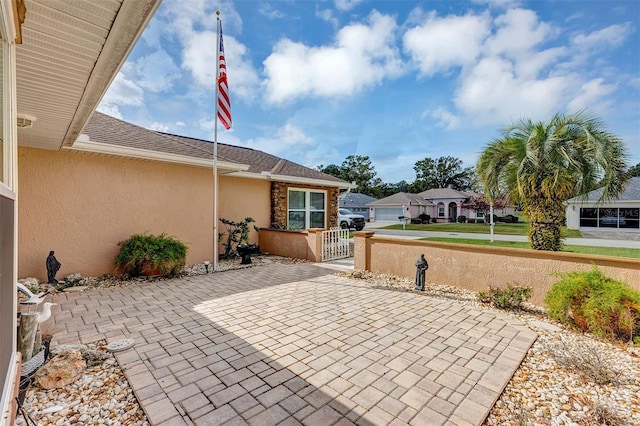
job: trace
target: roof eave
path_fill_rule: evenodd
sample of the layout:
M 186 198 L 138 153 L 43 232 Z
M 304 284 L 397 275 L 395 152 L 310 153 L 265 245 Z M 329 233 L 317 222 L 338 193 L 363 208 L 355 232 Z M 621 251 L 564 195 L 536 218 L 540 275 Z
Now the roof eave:
M 274 174 L 267 172 L 258 173 L 242 171 L 231 173 L 229 176 L 239 177 L 272 181 L 316 186 L 333 187 L 341 189 L 355 188 L 358 186 L 347 182 L 341 182 L 319 179 L 282 175 Z
M 156 151 L 95 142 L 79 139 L 70 147 L 62 147 L 65 151 L 90 153 L 95 154 L 108 155 L 143 160 L 177 164 L 199 167 L 210 168 L 214 167 L 211 159 L 200 158 L 177 154 Z M 223 161 L 218 161 L 217 166 L 220 171 L 225 173 L 229 173 L 248 170 L 250 166 L 248 165 Z

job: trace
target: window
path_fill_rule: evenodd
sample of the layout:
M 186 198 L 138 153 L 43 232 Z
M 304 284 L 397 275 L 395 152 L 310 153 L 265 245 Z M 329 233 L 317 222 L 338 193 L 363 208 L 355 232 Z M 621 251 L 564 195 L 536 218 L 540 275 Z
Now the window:
M 299 189 L 291 188 L 288 193 L 288 229 L 297 230 L 301 230 L 309 228 L 326 228 L 326 191 Z
M 484 219 L 484 211 L 480 210 L 476 211 L 476 218 L 482 219 L 483 217 Z
M 437 205 L 438 213 L 438 217 L 444 217 L 445 215 L 445 207 L 444 203 L 440 202 Z
M 624 208 L 609 207 L 605 208 L 580 208 L 580 227 L 587 227 L 612 228 L 621 229 L 638 229 L 640 226 L 640 209 L 636 208 Z

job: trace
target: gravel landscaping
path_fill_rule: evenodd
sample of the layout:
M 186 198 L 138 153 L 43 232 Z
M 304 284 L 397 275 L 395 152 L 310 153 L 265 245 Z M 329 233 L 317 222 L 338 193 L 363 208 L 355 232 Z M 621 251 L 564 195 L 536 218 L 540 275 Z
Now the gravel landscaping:
M 546 319 L 543 309 L 527 304 L 519 311 L 501 311 L 506 315 L 513 316 L 540 335 L 485 421 L 486 425 L 640 425 L 640 347 L 604 342 L 589 335 L 578 333 Z M 97 424 L 120 425 L 149 425 L 113 355 L 106 351 L 104 341 L 89 345 L 91 349 L 107 352 L 106 359 L 99 365 L 87 368 L 83 376 L 73 384 L 62 389 L 46 391 L 31 387 L 26 396 L 24 407 L 30 418 L 38 425 Z M 413 292 L 414 283 L 412 279 L 359 271 L 338 273 L 353 279 L 365 280 L 373 286 Z M 415 292 L 415 295 L 456 300 L 460 303 L 494 309 L 477 301 L 475 293 L 453 287 L 430 283 L 424 292 Z M 286 263 L 302 261 L 272 256 L 255 256 L 252 265 L 239 265 L 240 259 L 220 262 L 219 271 L 244 267 L 257 267 L 275 262 Z M 77 285 L 101 288 L 131 284 L 132 280 L 122 281 L 111 278 L 81 278 Z M 205 274 L 204 265 L 194 265 L 187 268 L 186 275 Z M 25 419 L 20 415 L 17 424 L 26 424 Z

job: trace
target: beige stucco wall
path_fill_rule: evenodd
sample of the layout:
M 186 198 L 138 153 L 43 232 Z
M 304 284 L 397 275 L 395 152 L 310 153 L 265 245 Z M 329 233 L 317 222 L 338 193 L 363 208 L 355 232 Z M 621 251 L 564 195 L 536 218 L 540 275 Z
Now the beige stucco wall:
M 608 276 L 621 281 L 640 291 L 640 260 L 588 255 L 493 247 L 398 239 L 378 237 L 371 231 L 354 232 L 355 242 L 354 268 L 415 278 L 415 262 L 423 252 L 429 264 L 426 282 L 451 285 L 475 291 L 486 290 L 490 285 L 503 287 L 509 284 L 518 284 L 534 287 L 534 292 L 531 302 L 543 306 L 544 297 L 554 283 L 560 279 L 553 274 L 578 270 L 589 270 L 594 263 Z
M 189 248 L 187 263 L 191 264 L 213 259 L 213 224 L 212 171 L 209 169 L 86 154 L 19 148 L 19 161 L 18 274 L 19 278 L 31 276 L 46 280 L 45 260 L 50 250 L 54 250 L 62 266 L 56 277 L 78 272 L 88 277 L 111 273 L 113 260 L 118 251 L 117 243 L 136 233 L 166 233 L 186 243 Z M 219 216 L 239 221 L 248 216 L 254 217 L 258 226 L 269 226 L 269 182 L 225 177 L 221 177 L 219 183 L 221 198 L 219 204 Z
M 256 221 L 251 224 L 250 242 L 257 243 L 259 238 L 258 234 L 252 229 L 254 225 L 260 228 L 268 228 L 270 224 L 271 205 L 270 182 L 263 180 L 258 180 L 238 178 L 221 175 L 219 182 L 219 197 L 218 217 L 232 220 L 236 222 L 242 221 L 247 217 L 251 217 Z M 224 232 L 225 228 L 222 223 L 218 223 L 218 232 Z
M 315 259 L 311 245 L 309 231 L 297 231 L 273 229 L 265 229 L 260 231 L 260 251 L 275 255 L 303 259 Z

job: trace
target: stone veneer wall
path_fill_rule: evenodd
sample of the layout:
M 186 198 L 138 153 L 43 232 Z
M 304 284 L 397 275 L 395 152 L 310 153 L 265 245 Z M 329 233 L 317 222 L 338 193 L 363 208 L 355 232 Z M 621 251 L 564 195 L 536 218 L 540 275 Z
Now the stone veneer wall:
M 327 191 L 327 199 L 329 224 L 329 228 L 338 226 L 337 218 L 339 203 L 339 188 L 331 188 L 305 185 L 295 184 L 290 184 L 282 182 L 271 182 L 271 227 L 275 229 L 286 229 L 287 225 L 287 211 L 288 203 L 287 196 L 289 187 L 315 189 Z

